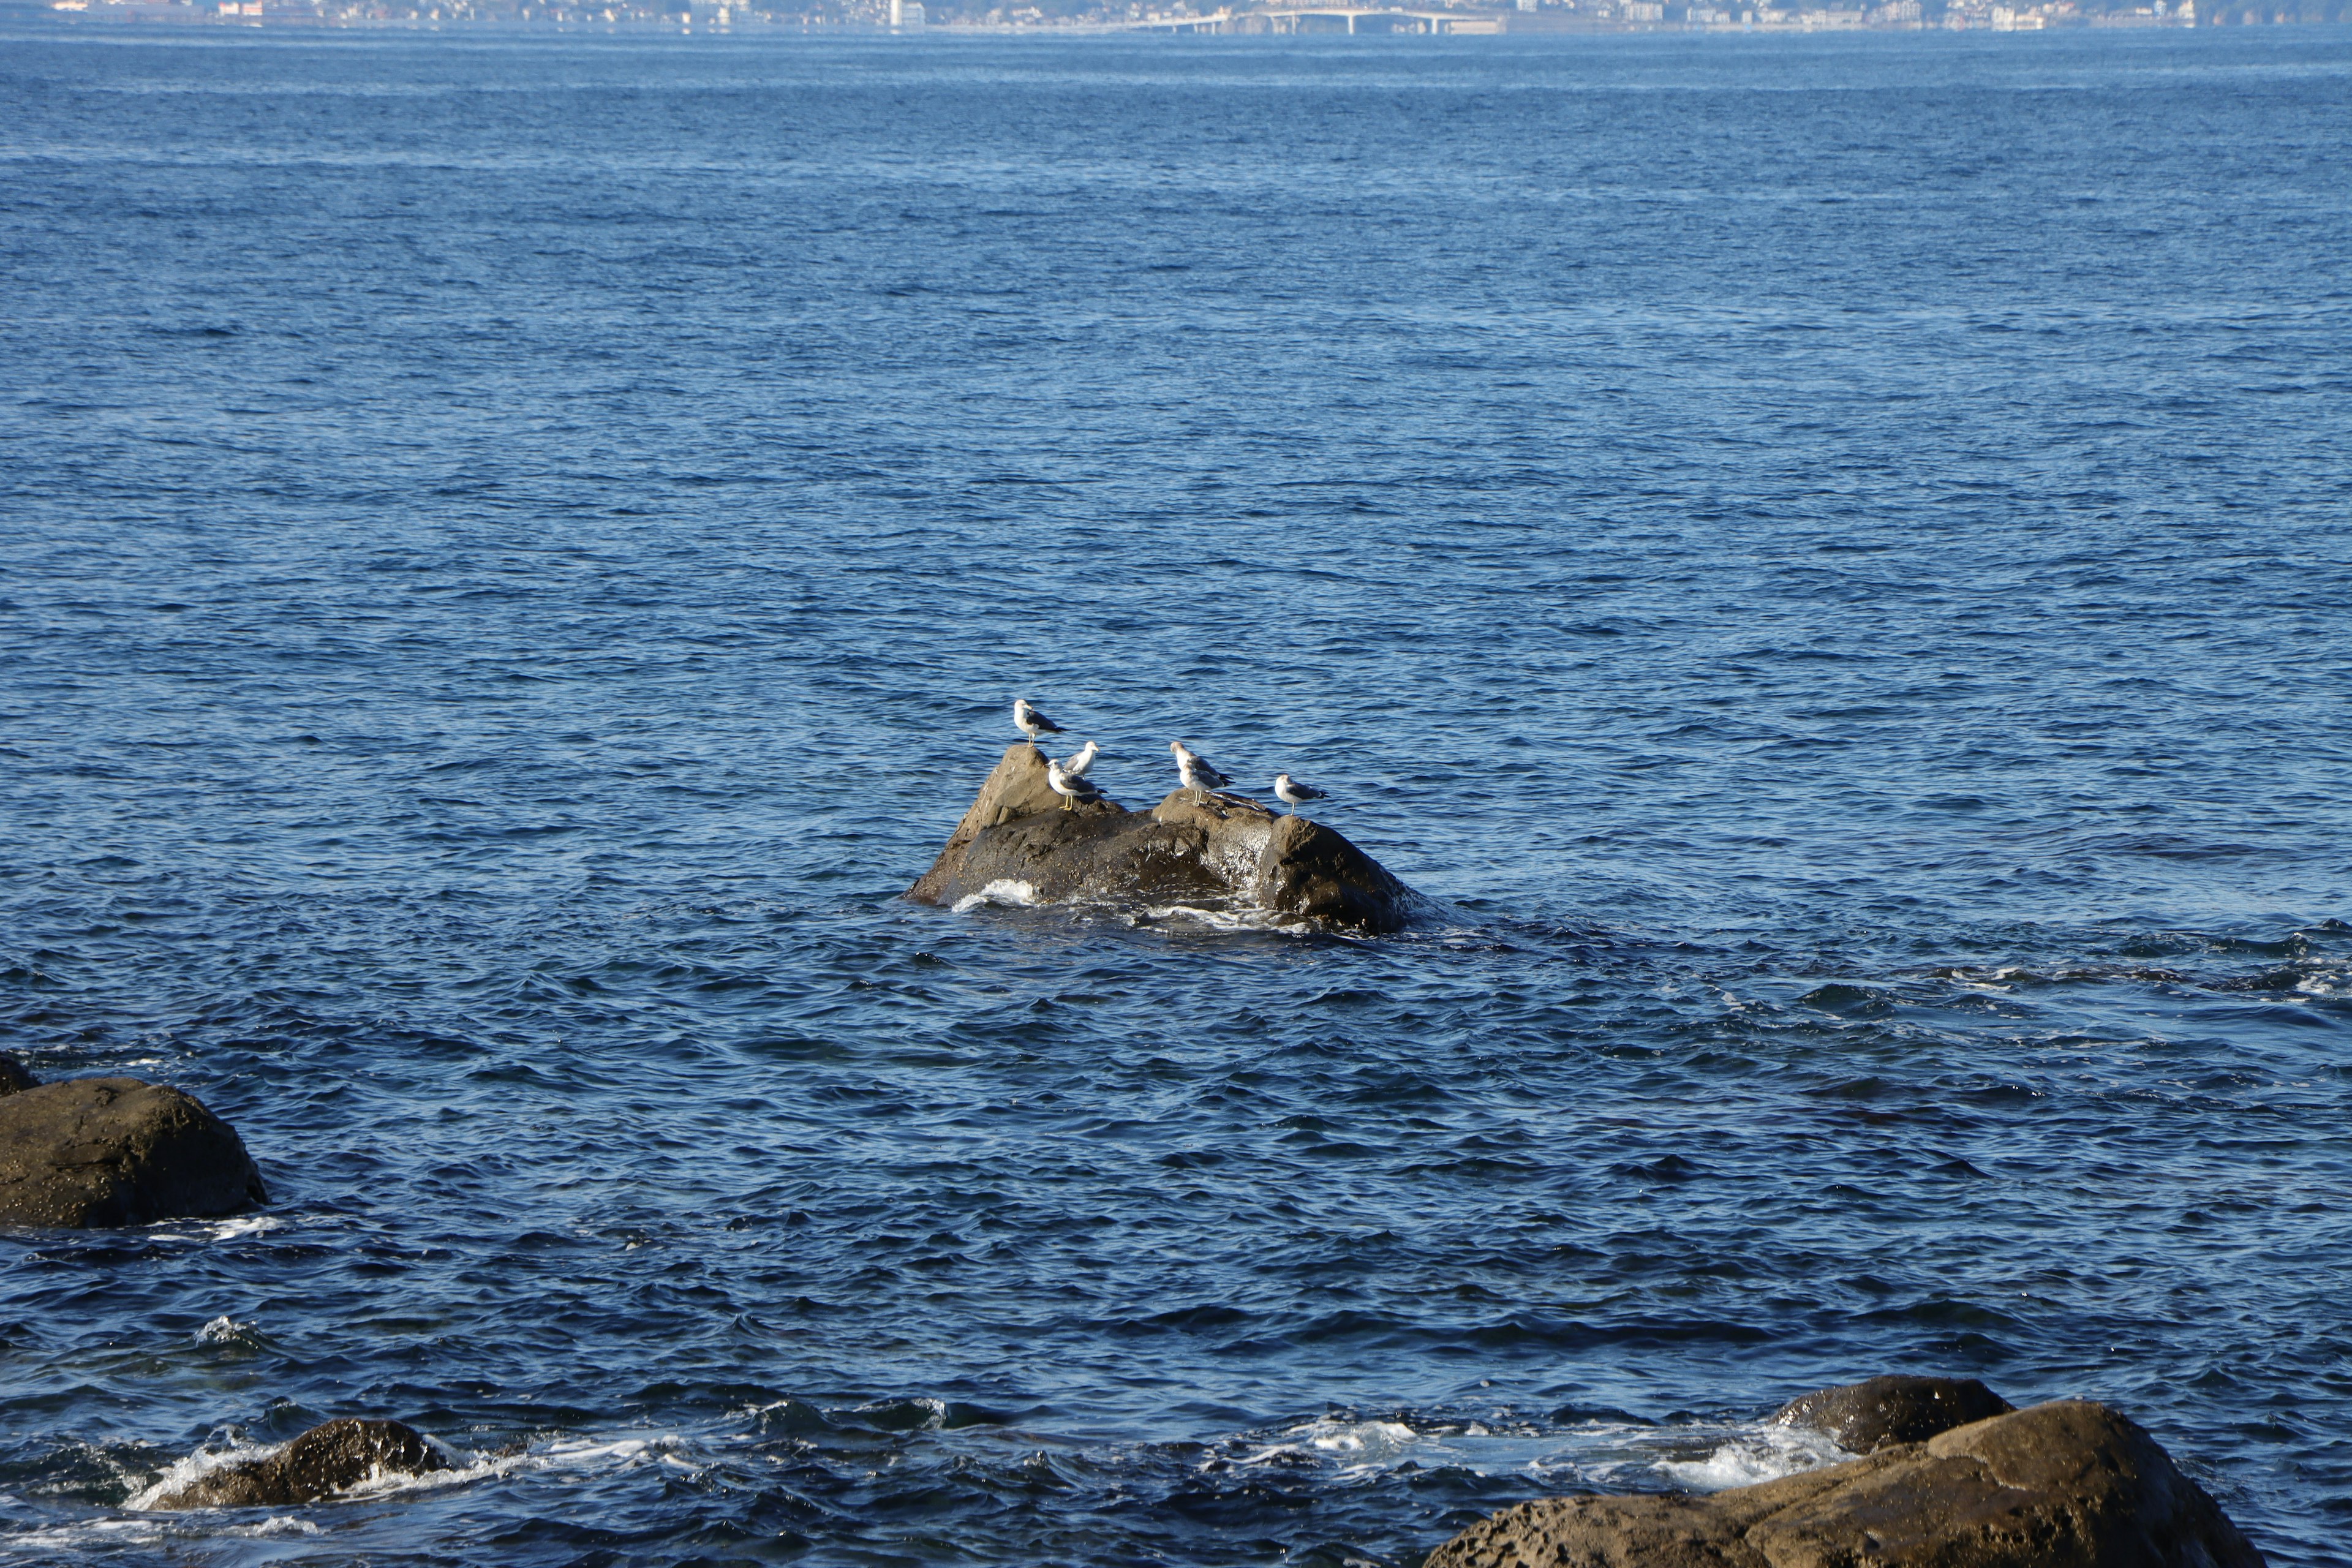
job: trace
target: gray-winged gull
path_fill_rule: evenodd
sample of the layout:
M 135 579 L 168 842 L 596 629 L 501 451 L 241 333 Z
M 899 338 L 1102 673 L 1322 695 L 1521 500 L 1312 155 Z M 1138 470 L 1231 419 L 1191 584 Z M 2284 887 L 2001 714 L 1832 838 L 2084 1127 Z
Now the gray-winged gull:
M 1068 769 L 1062 762 L 1049 759 L 1047 764 L 1049 788 L 1063 798 L 1063 810 L 1073 809 L 1076 804 L 1090 803 L 1102 797 L 1099 789 Z
M 1287 773 L 1277 774 L 1274 783 L 1274 792 L 1277 798 L 1292 807 L 1292 815 L 1297 815 L 1297 806 L 1307 802 L 1329 798 L 1328 792 L 1292 778 Z
M 1203 792 L 1221 790 L 1232 782 L 1230 778 L 1177 740 L 1170 742 L 1170 748 L 1175 756 L 1182 786 L 1194 791 L 1194 805 L 1202 804 Z
M 1034 744 L 1045 734 L 1063 732 L 1063 728 L 1029 704 L 1024 699 L 1017 699 L 1013 706 L 1013 721 L 1029 738 Z

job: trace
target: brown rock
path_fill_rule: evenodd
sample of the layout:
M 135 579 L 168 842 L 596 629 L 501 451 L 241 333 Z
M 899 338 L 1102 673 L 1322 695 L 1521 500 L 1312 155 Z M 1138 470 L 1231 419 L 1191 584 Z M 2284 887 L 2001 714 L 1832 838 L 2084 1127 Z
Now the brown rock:
M 302 1433 L 269 1457 L 220 1468 L 145 1506 L 159 1510 L 291 1505 L 314 1500 L 382 1476 L 426 1474 L 450 1468 L 416 1430 L 398 1421 L 345 1418 L 331 1421 Z
M 1774 1422 L 1821 1430 L 1851 1453 L 1865 1454 L 1887 1443 L 1921 1442 L 1954 1427 L 2013 1411 L 2014 1407 L 1978 1380 L 1901 1375 L 1876 1376 L 1856 1384 L 1820 1390 L 1790 1401 L 1773 1415 Z
M 2129 1420 L 2096 1403 L 2053 1402 L 1954 1428 L 1922 1443 L 1893 1444 L 1862 1459 L 1710 1497 L 1580 1497 L 1524 1504 L 1469 1528 L 1426 1558 L 1424 1568 L 2261 1568 L 2263 1559 L 2203 1490 L 2180 1472 L 2156 1442 Z
M 919 903 L 952 903 L 998 884 L 1020 885 L 1034 901 L 1185 902 L 1252 908 L 1363 931 L 1393 931 L 1407 924 L 1414 897 L 1409 889 L 1334 829 L 1301 817 L 1276 815 L 1254 800 L 1220 792 L 1195 805 L 1190 791 L 1175 791 L 1150 813 L 1129 812 L 1106 798 L 1069 811 L 1046 785 L 1044 755 L 1026 742 L 1010 746 L 930 868 L 906 895 Z
M 71 1227 L 130 1226 L 166 1218 L 222 1215 L 268 1200 L 261 1179 L 236 1131 L 184 1091 L 122 1077 L 68 1080 L 26 1088 L 0 1099 L 0 1224 Z

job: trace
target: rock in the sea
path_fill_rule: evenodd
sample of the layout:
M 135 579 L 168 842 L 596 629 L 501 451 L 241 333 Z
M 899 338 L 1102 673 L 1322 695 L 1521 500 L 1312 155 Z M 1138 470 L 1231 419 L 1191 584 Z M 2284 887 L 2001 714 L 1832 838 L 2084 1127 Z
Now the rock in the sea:
M 37 1080 L 19 1058 L 0 1052 L 0 1096 L 5 1096 L 37 1086 Z
M 1853 1384 L 1820 1390 L 1791 1400 L 1773 1415 L 1774 1422 L 1820 1430 L 1852 1453 L 1867 1454 L 1888 1443 L 1920 1443 L 1948 1429 L 2013 1411 L 2014 1406 L 1977 1380 L 1905 1375 L 1882 1375 Z
M 223 1467 L 143 1505 L 158 1510 L 292 1505 L 310 1501 L 382 1477 L 421 1475 L 450 1468 L 415 1429 L 397 1421 L 342 1418 L 309 1429 L 267 1458 Z
M 2053 1402 L 1953 1428 L 1922 1443 L 1893 1444 L 1860 1459 L 1708 1497 L 1576 1497 L 1520 1505 L 1470 1528 L 1428 1556 L 1423 1568 L 2261 1568 L 2263 1560 L 2202 1489 L 2179 1470 L 2158 1443 L 2128 1419 L 2095 1402 Z
M 21 1089 L 0 1099 L 0 1224 L 70 1227 L 121 1226 L 170 1218 L 226 1215 L 268 1200 L 261 1178 L 236 1132 L 192 1097 L 178 1089 L 122 1077 L 68 1080 Z
M 1405 886 L 1334 829 L 1302 817 L 1277 815 L 1254 802 L 1225 793 L 1195 805 L 1190 791 L 1175 791 L 1150 813 L 1126 811 L 1106 798 L 1069 811 L 1048 787 L 1044 754 L 1024 742 L 1008 748 L 934 864 L 907 894 L 919 902 L 950 904 L 1001 888 L 1035 903 L 1086 900 L 1129 903 L 1202 902 L 1242 907 L 1372 932 L 1397 931 L 1408 922 L 1414 897 Z

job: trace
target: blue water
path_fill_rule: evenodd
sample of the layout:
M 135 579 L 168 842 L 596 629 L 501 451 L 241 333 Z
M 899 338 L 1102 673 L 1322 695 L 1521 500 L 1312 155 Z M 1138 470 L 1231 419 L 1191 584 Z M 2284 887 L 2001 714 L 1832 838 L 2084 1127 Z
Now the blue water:
M 1758 1424 L 1790 1394 L 1891 1369 L 1978 1374 L 2014 1400 L 2098 1396 L 2147 1425 L 2280 1564 L 2352 1557 L 2352 31 L 1411 41 L 324 37 L 57 28 L 0 37 L 0 1040 L 47 1076 L 128 1072 L 186 1086 L 240 1128 L 276 1199 L 247 1220 L 0 1237 L 0 1557 L 38 1563 L 1410 1564 L 1471 1518 L 1547 1490 L 1720 1485 L 1817 1461 Z M 900 901 L 1005 743 L 1023 693 L 1106 748 L 1096 777 L 1130 806 L 1170 790 L 1172 734 L 1258 788 L 1286 766 L 1333 792 L 1324 816 L 1440 906 L 1410 935 L 1370 942 L 1062 909 L 929 910 Z M 124 1506 L 157 1479 L 344 1414 L 407 1418 L 459 1457 L 452 1482 L 288 1511 L 170 1516 Z

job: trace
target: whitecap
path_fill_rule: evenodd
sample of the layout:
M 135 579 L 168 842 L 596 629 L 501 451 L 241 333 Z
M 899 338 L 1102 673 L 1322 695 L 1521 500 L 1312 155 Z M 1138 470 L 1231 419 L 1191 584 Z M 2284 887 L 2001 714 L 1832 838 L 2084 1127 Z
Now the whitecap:
M 1743 1428 L 1703 1458 L 1656 1460 L 1653 1468 L 1688 1491 L 1713 1492 L 1780 1479 L 1854 1458 L 1825 1436 L 1808 1429 L 1775 1424 Z
M 1295 1429 L 1292 1435 L 1306 1436 L 1311 1447 L 1320 1451 L 1353 1454 L 1383 1454 L 1398 1452 L 1416 1442 L 1420 1436 L 1411 1426 L 1396 1421 L 1374 1421 L 1352 1422 L 1326 1420 L 1310 1423 Z
M 135 1512 L 150 1509 L 159 1498 L 169 1495 L 225 1467 L 268 1458 L 282 1449 L 283 1444 L 251 1444 L 232 1433 L 215 1435 L 223 1439 L 216 1447 L 209 1442 L 170 1466 L 149 1485 L 136 1492 L 121 1506 Z
M 247 1537 L 264 1537 L 291 1535 L 315 1536 L 324 1533 L 322 1528 L 315 1522 L 289 1515 L 268 1517 L 258 1524 L 228 1532 Z
M 959 900 L 952 908 L 956 913 L 963 913 L 992 904 L 1030 908 L 1039 901 L 1034 884 L 1013 879 L 996 879 L 986 884 L 982 890 Z
M 398 1493 L 446 1489 L 517 1472 L 635 1467 L 649 1462 L 682 1463 L 670 1458 L 682 1445 L 674 1434 L 647 1438 L 559 1440 L 536 1450 L 478 1454 L 457 1448 L 435 1437 L 426 1438 L 449 1468 L 418 1474 L 380 1471 L 325 1500 L 373 1500 Z M 225 1433 L 171 1466 L 121 1505 L 130 1511 L 152 1510 L 158 1499 L 172 1494 L 222 1468 L 270 1458 L 282 1450 L 285 1444 L 250 1444 L 233 1433 Z M 233 1331 L 245 1332 L 247 1326 L 231 1324 Z
M 264 1234 L 286 1227 L 289 1222 L 276 1215 L 257 1215 L 237 1216 L 209 1223 L 202 1228 L 206 1238 L 217 1242 L 233 1240 Z
M 1317 934 L 1321 928 L 1303 917 L 1253 908 L 1171 904 L 1148 906 L 1129 918 L 1130 925 L 1176 921 L 1217 931 L 1308 935 Z
M 225 1314 L 206 1322 L 194 1335 L 195 1342 L 204 1345 L 216 1345 L 232 1343 L 251 1345 L 257 1332 L 257 1326 L 251 1322 L 239 1322 Z
M 1271 1444 L 1233 1461 L 1240 1466 L 1263 1466 L 1328 1460 L 1341 1462 L 1344 1474 L 1384 1468 L 1402 1460 L 1409 1451 L 1423 1441 L 1423 1435 L 1402 1421 L 1357 1421 L 1327 1416 L 1305 1423 L 1283 1432 L 1283 1437 L 1293 1440 Z

